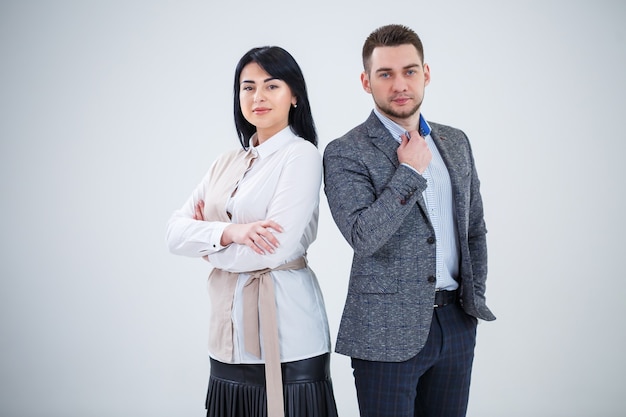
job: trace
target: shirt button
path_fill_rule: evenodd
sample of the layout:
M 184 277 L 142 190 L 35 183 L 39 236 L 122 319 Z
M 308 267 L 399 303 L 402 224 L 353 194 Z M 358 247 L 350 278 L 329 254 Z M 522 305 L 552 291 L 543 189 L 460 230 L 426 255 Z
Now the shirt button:
M 434 237 L 430 237 L 427 239 L 427 243 L 429 244 L 433 244 L 435 243 L 435 239 Z

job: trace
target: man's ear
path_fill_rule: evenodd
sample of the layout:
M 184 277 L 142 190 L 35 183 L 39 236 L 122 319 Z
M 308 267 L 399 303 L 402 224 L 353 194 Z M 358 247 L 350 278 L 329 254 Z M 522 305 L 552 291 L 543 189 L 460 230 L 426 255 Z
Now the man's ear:
M 363 88 L 366 92 L 371 94 L 371 89 L 370 84 L 369 77 L 365 71 L 363 72 L 362 72 L 360 77 L 362 85 Z

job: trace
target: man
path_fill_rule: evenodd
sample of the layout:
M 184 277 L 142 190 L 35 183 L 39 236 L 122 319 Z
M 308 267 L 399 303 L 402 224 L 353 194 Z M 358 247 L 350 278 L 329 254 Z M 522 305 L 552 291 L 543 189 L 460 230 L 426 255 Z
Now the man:
M 490 321 L 496 319 L 484 302 L 487 268 L 486 230 L 477 174 L 468 138 L 458 129 L 426 121 L 420 111 L 425 89 L 430 80 L 430 69 L 424 62 L 422 42 L 414 31 L 402 25 L 389 25 L 376 29 L 366 40 L 363 49 L 362 87 L 373 96 L 374 109 L 366 121 L 327 145 L 324 154 L 325 191 L 334 220 L 354 251 L 347 298 L 336 344 L 336 351 L 351 357 L 361 417 L 465 416 L 467 405 L 476 334 L 477 319 Z

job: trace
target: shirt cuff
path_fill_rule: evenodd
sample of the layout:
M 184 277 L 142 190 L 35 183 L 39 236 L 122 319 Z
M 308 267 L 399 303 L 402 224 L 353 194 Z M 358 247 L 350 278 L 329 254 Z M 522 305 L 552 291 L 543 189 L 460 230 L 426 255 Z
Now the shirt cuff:
M 410 165 L 406 163 L 401 163 L 401 165 L 405 166 L 412 170 L 419 175 L 423 175 L 418 172 L 420 171 L 418 171 Z
M 204 251 L 203 255 L 209 255 L 225 248 L 226 246 L 221 246 L 221 240 L 224 229 L 231 223 L 223 222 L 213 222 L 214 226 L 211 231 L 208 242 L 209 242 L 209 248 L 205 251 Z

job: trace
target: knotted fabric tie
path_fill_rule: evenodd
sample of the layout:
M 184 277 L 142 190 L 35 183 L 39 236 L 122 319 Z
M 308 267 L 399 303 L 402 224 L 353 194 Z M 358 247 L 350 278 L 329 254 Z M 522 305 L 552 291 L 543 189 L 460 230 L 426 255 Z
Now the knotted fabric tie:
M 306 260 L 304 256 L 273 269 L 267 269 L 251 272 L 250 276 L 243 289 L 243 319 L 245 346 L 245 350 L 260 359 L 261 355 L 259 325 L 263 333 L 263 348 L 265 359 L 266 384 L 268 417 L 284 417 L 284 403 L 279 341 L 274 284 L 271 274 L 271 270 L 298 270 L 306 267 Z

